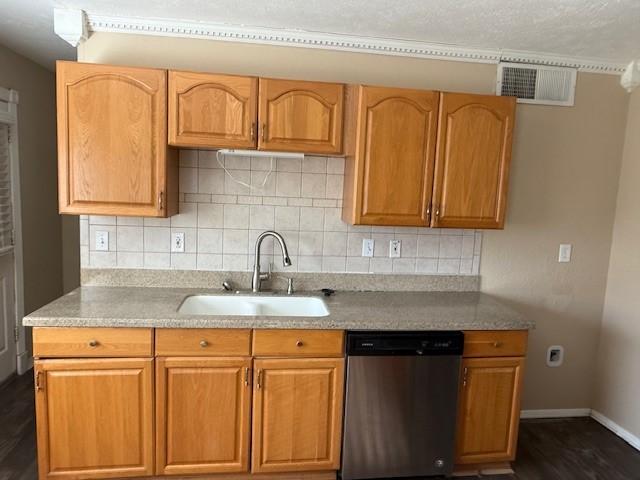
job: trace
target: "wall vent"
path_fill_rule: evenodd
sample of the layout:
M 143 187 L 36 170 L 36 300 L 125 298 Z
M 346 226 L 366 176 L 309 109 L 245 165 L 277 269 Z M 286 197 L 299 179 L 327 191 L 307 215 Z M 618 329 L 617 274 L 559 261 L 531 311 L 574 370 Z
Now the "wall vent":
M 516 96 L 519 103 L 565 106 L 573 106 L 574 102 L 576 79 L 576 69 L 513 63 L 498 63 L 497 88 L 498 95 L 505 96 Z

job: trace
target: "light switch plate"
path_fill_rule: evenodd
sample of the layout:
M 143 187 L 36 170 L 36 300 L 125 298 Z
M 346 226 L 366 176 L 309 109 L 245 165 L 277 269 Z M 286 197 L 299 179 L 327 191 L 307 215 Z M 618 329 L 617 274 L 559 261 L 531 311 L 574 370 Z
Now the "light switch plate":
M 185 250 L 185 236 L 184 232 L 175 232 L 171 234 L 171 252 L 178 253 L 183 253 Z
M 362 256 L 365 257 L 373 257 L 374 253 L 374 240 L 372 239 L 363 239 L 362 248 Z
M 109 231 L 95 231 L 95 251 L 109 251 Z
M 390 240 L 389 247 L 389 257 L 392 258 L 399 258 L 401 255 L 401 240 Z
M 571 261 L 572 248 L 572 244 L 560 244 L 559 251 L 558 262 L 562 263 L 566 263 Z

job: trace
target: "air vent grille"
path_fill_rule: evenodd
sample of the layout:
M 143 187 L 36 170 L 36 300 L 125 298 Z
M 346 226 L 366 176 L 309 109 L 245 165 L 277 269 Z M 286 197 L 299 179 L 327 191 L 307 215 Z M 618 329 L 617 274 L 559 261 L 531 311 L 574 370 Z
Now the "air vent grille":
M 500 63 L 498 69 L 497 90 L 499 95 L 517 97 L 519 103 L 525 103 L 566 106 L 572 106 L 574 102 L 576 75 L 576 69 L 549 67 L 532 65 Z

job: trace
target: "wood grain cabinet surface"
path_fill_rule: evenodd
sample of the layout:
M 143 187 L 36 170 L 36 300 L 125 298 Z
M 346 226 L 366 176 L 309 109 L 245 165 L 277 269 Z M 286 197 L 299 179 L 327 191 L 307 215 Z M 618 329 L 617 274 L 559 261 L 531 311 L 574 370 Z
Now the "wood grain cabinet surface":
M 35 376 L 39 480 L 64 479 L 71 480 L 109 478 L 142 477 L 153 475 L 153 359 L 87 359 L 83 360 L 41 360 L 35 362 Z
M 338 470 L 340 461 L 344 373 L 344 358 L 317 359 L 299 358 L 295 359 L 260 359 L 254 361 L 255 383 L 253 406 L 252 473 Z
M 168 121 L 169 141 L 171 145 L 191 147 L 209 147 L 251 149 L 256 147 L 256 133 L 258 86 L 258 79 L 254 77 L 237 76 L 175 71 L 169 71 L 168 88 Z
M 59 180 L 59 213 L 109 215 L 127 215 L 164 217 L 177 213 L 178 180 L 176 151 L 167 148 L 166 83 L 166 70 L 125 67 L 61 61 L 57 63 L 58 170 Z
M 264 150 L 272 150 L 322 154 L 337 154 L 342 152 L 344 89 L 343 84 L 259 78 L 259 149 Z
M 382 87 L 358 86 L 349 88 L 347 108 L 348 126 L 346 133 L 347 138 L 344 204 L 343 217 L 345 221 L 355 224 L 429 226 L 429 204 L 431 199 L 436 138 L 436 126 L 439 96 L 437 92 Z
M 251 358 L 167 358 L 161 357 L 156 359 L 156 451 L 157 475 L 249 472 L 251 383 L 250 378 Z
M 488 96 L 452 93 L 441 93 L 438 126 L 438 137 L 433 198 L 433 227 L 472 228 L 496 229 L 504 226 L 516 101 L 515 97 Z
M 460 392 L 457 435 L 456 464 L 487 464 L 513 461 L 515 458 L 520 410 L 520 400 L 523 375 L 524 357 L 496 357 L 494 358 L 463 358 L 463 379 L 461 383 Z

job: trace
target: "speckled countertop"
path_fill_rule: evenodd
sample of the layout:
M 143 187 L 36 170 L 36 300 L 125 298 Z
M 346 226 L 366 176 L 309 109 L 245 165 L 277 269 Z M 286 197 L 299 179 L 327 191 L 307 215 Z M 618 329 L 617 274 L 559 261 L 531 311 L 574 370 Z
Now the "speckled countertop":
M 24 317 L 23 324 L 28 326 L 69 327 L 144 327 L 167 328 L 276 328 L 370 330 L 517 330 L 534 328 L 534 323 L 524 318 L 521 314 L 502 304 L 489 295 L 477 292 L 338 292 L 329 298 L 325 298 L 330 314 L 324 317 L 225 316 L 190 315 L 178 313 L 178 308 L 186 296 L 201 293 L 209 294 L 234 295 L 233 293 L 221 293 L 203 289 L 132 287 L 93 287 L 83 286 Z M 301 296 L 314 294 L 301 292 Z

